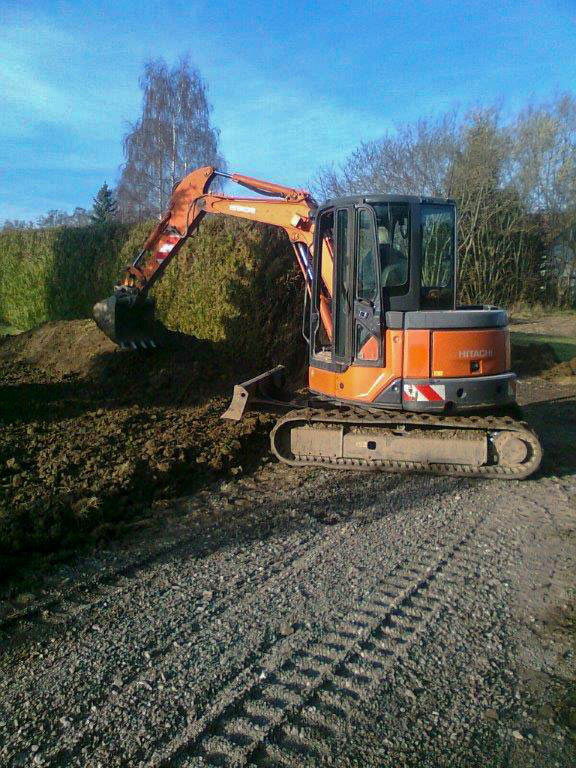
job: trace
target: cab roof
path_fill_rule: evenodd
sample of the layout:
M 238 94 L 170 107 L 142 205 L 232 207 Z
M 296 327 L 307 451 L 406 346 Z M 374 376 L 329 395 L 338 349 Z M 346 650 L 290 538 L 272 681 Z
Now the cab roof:
M 444 198 L 424 196 L 408 195 L 380 194 L 365 194 L 363 195 L 355 195 L 332 198 L 327 200 L 319 206 L 318 210 L 328 207 L 337 207 L 341 205 L 359 205 L 364 203 L 395 202 L 415 204 L 446 204 L 455 205 L 455 201 L 450 198 Z

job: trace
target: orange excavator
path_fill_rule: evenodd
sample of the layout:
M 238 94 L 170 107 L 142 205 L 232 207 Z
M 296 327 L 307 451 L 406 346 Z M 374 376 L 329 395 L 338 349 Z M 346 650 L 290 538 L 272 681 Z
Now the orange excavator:
M 284 411 L 271 432 L 271 449 L 280 460 L 290 465 L 353 469 L 378 469 L 391 472 L 420 471 L 459 476 L 521 479 L 538 469 L 542 453 L 538 438 L 528 426 L 514 417 L 516 377 L 511 370 L 507 311 L 491 306 L 457 306 L 457 277 L 456 206 L 450 199 L 376 194 L 346 196 L 318 205 L 308 192 L 204 166 L 187 175 L 173 190 L 168 210 L 148 238 L 111 297 L 94 305 L 94 317 L 100 329 L 120 346 L 135 349 L 154 345 L 154 303 L 148 292 L 207 214 L 222 214 L 278 226 L 287 233 L 305 281 L 303 332 L 309 349 L 309 399 L 288 404 L 277 394 L 285 374 L 282 365 L 235 387 L 233 400 L 223 418 L 239 419 L 250 407 L 281 407 Z M 256 193 L 259 197 L 239 197 L 208 192 L 216 177 L 223 177 Z

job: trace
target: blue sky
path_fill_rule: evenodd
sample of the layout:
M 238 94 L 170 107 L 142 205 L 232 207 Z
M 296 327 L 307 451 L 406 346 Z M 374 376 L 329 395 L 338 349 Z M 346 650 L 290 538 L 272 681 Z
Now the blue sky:
M 214 123 L 221 129 L 221 147 L 231 169 L 266 179 L 304 186 L 321 165 L 342 160 L 361 140 L 378 137 L 399 123 L 452 108 L 498 102 L 511 112 L 532 100 L 545 100 L 559 91 L 574 89 L 576 81 L 576 0 L 458 0 L 331 1 L 175 0 L 69 0 L 65 2 L 0 0 L 0 221 L 7 218 L 32 219 L 52 208 L 89 207 L 101 183 L 115 184 L 122 159 L 122 134 L 139 115 L 141 96 L 137 82 L 146 58 L 162 56 L 171 63 L 187 52 L 208 83 Z

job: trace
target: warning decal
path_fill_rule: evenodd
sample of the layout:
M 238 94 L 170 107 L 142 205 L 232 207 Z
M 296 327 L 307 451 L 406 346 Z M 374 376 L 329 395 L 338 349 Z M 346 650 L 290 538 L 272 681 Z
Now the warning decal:
M 403 387 L 403 397 L 404 401 L 433 402 L 445 401 L 445 385 L 439 384 L 414 384 L 406 383 Z

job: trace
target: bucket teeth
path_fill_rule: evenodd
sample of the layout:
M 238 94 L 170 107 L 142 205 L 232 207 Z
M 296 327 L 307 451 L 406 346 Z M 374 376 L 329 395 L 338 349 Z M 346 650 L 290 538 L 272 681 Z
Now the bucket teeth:
M 148 297 L 144 297 L 133 294 L 123 294 L 119 292 L 99 302 L 94 306 L 93 313 L 97 325 L 111 340 L 123 349 L 144 350 L 157 347 L 152 338 L 154 331 L 154 301 Z
M 158 346 L 154 340 L 150 339 L 140 339 L 134 340 L 131 339 L 127 340 L 122 340 L 117 342 L 120 349 L 127 351 L 151 350 L 157 348 Z

